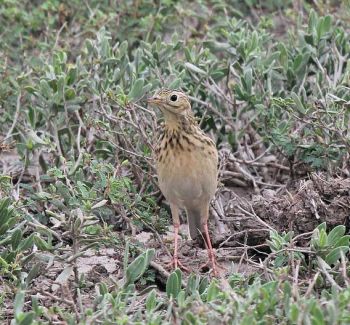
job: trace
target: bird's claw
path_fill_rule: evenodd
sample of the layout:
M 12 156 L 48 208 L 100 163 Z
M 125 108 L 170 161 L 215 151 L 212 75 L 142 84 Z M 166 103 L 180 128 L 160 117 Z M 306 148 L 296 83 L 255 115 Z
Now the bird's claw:
M 188 268 L 182 264 L 182 262 L 178 259 L 179 258 L 175 256 L 171 259 L 173 260 L 167 264 L 166 267 L 171 269 L 172 268 L 176 269 L 178 268 L 184 271 L 189 272 L 190 272 L 189 268 Z
M 212 261 L 208 260 L 207 262 L 201 265 L 199 269 L 202 270 L 206 268 L 207 268 L 212 271 L 212 273 L 216 278 L 218 275 L 218 268 L 216 262 L 212 263 Z

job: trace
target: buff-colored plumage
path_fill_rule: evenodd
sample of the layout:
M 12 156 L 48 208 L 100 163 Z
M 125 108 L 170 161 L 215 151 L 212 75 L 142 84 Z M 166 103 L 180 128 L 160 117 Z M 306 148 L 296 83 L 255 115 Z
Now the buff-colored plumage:
M 174 263 L 176 267 L 179 262 L 177 256 L 177 242 L 178 228 L 180 224 L 179 209 L 185 208 L 187 216 L 190 234 L 192 239 L 203 234 L 208 250 L 214 273 L 216 273 L 214 254 L 212 249 L 208 232 L 207 223 L 209 212 L 209 204 L 215 193 L 217 186 L 217 172 L 218 155 L 215 144 L 199 127 L 191 111 L 191 107 L 188 97 L 181 91 L 162 89 L 147 101 L 159 108 L 165 117 L 156 149 L 156 166 L 160 188 L 165 197 L 170 204 L 175 230 L 175 244 Z

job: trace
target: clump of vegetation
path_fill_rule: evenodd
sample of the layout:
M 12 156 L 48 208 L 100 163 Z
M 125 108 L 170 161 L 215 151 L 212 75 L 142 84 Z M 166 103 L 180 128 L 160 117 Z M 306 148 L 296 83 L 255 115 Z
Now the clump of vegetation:
M 328 4 L 301 2 L 297 6 L 290 2 L 268 1 L 262 5 L 255 1 L 229 3 L 225 0 L 193 2 L 161 1 L 123 1 L 119 3 L 45 0 L 33 2 L 5 0 L 0 9 L 2 47 L 0 51 L 0 167 L 0 319 L 18 324 L 74 323 L 161 324 L 173 323 L 194 324 L 210 323 L 271 324 L 279 323 L 346 324 L 350 323 L 349 246 L 348 224 L 322 223 L 331 219 L 336 205 L 343 216 L 350 212 L 343 181 L 349 174 L 350 31 L 348 6 L 344 3 Z M 220 154 L 220 187 L 212 211 L 217 227 L 229 230 L 215 241 L 220 261 L 223 265 L 222 278 L 212 279 L 200 270 L 190 275 L 164 269 L 167 251 L 168 208 L 162 201 L 154 175 L 153 150 L 157 128 L 157 113 L 146 106 L 145 97 L 162 86 L 184 89 L 190 96 L 194 112 L 202 128 L 216 141 Z M 323 174 L 313 189 L 312 196 L 303 181 Z M 301 203 L 303 207 L 294 213 L 283 210 Z M 252 195 L 259 195 L 259 204 L 249 204 Z M 246 220 L 254 220 L 260 227 L 247 226 Z M 303 223 L 295 221 L 303 210 Z M 263 212 L 253 210 L 260 206 L 268 207 Z M 230 214 L 228 210 L 232 205 L 238 209 Z

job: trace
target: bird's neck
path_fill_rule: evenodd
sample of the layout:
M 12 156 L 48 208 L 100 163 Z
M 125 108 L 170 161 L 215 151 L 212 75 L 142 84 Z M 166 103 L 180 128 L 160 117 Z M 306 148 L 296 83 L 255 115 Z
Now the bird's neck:
M 171 130 L 185 130 L 185 131 L 190 129 L 194 126 L 197 126 L 197 123 L 192 113 L 190 112 L 185 115 L 174 114 L 169 112 L 168 114 L 164 114 L 164 125 L 166 129 Z

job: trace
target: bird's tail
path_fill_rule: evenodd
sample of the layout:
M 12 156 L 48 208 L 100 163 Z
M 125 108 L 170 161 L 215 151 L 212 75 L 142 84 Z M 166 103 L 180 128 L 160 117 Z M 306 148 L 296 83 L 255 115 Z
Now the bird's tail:
M 193 240 L 200 236 L 202 236 L 201 234 L 204 230 L 202 225 L 205 218 L 204 214 L 197 210 L 187 210 L 187 217 L 189 229 L 190 236 Z

